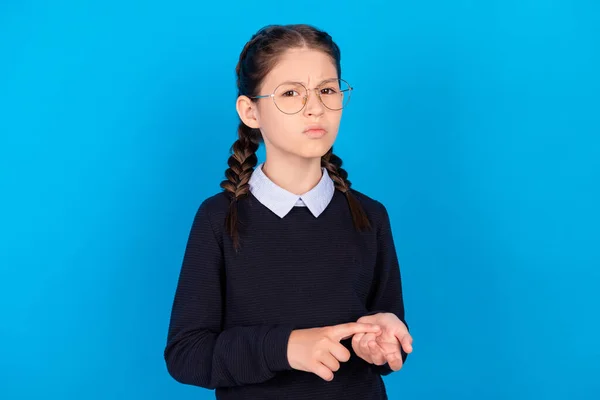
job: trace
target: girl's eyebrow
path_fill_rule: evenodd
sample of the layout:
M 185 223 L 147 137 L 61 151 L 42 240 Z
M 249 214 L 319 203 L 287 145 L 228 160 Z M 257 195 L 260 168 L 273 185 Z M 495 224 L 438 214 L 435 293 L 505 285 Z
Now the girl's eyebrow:
M 306 86 L 309 86 L 303 81 L 298 80 L 296 81 L 292 80 L 289 80 L 284 82 L 280 83 L 282 84 L 288 84 L 297 83 L 301 83 Z M 328 78 L 324 79 L 315 86 L 318 86 L 329 80 L 338 79 L 336 78 Z

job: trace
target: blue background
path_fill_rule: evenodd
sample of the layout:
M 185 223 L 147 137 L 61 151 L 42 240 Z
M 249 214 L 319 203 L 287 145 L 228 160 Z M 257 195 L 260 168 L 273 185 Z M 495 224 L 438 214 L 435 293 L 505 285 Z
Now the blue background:
M 116 1 L 4 1 L 0 3 L 0 249 L 0 399 L 210 399 L 213 392 L 177 383 L 168 375 L 162 358 L 173 295 L 192 218 L 202 199 L 219 191 L 230 147 L 236 136 L 234 68 L 243 45 L 258 28 L 270 23 L 310 23 L 328 31 L 342 48 L 343 77 L 357 88 L 343 118 L 336 150 L 344 160 L 354 187 L 383 202 L 390 212 L 404 280 L 407 315 L 414 337 L 414 353 L 402 371 L 385 378 L 391 399 L 600 399 L 598 320 L 600 269 L 600 4 L 592 0 L 415 1 L 354 3 L 338 1 L 280 2 Z

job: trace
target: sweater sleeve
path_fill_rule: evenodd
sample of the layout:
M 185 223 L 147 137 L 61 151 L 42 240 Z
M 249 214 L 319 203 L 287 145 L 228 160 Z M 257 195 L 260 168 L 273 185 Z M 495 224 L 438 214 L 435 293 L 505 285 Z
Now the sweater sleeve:
M 276 372 L 291 369 L 287 357 L 287 344 L 293 327 L 281 325 L 238 326 L 223 330 L 222 325 L 224 302 L 224 260 L 222 246 L 213 230 L 206 200 L 199 208 L 194 219 L 186 247 L 172 307 L 164 357 L 169 374 L 179 382 L 211 389 L 264 382 L 274 377 Z
M 405 316 L 400 269 L 393 237 L 390 220 L 387 210 L 384 205 L 380 203 L 383 213 L 381 218 L 377 236 L 378 246 L 376 268 L 374 279 L 374 286 L 367 307 L 369 311 L 366 315 L 372 315 L 378 313 L 393 313 L 408 327 Z M 387 363 L 381 366 L 372 366 L 382 375 L 388 375 L 393 371 Z M 401 348 L 401 354 L 403 362 L 407 360 L 407 353 Z

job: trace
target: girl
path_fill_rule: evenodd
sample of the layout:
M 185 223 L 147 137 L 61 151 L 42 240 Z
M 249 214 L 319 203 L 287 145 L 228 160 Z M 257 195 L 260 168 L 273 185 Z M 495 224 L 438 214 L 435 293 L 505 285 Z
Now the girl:
M 400 273 L 387 210 L 382 204 L 351 188 L 340 158 L 331 151 L 337 135 L 343 108 L 347 103 L 353 88 L 341 78 L 340 50 L 328 34 L 306 25 L 265 26 L 244 47 L 236 67 L 238 94 L 236 108 L 241 121 L 221 187 L 225 190 L 203 201 L 193 221 L 176 290 L 164 356 L 169 373 L 179 382 L 214 389 L 218 399 L 387 399 L 382 376 L 399 370 L 413 346 L 405 321 Z M 262 141 L 266 147 L 266 161 L 257 167 L 256 151 Z

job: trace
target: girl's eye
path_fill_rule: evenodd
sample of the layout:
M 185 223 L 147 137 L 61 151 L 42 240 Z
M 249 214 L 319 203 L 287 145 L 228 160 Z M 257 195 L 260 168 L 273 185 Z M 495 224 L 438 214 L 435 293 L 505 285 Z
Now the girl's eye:
M 333 88 L 325 88 L 321 89 L 321 94 L 332 95 L 338 93 L 336 92 L 338 91 Z
M 289 91 L 285 91 L 282 95 L 284 97 L 292 97 L 298 95 L 298 93 L 297 92 L 292 90 L 287 90 Z

